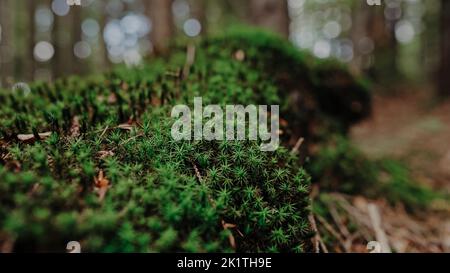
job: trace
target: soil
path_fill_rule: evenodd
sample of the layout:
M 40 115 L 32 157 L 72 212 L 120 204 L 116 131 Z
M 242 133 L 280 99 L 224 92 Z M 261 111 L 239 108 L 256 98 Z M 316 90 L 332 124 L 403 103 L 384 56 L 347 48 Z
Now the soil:
M 406 162 L 412 171 L 416 180 L 437 190 L 450 193 L 450 100 L 436 100 L 433 92 L 424 87 L 421 91 L 413 90 L 398 92 L 394 95 L 379 95 L 374 97 L 374 108 L 372 117 L 351 129 L 351 139 L 369 158 L 381 158 L 385 157 L 396 158 Z M 437 212 L 433 211 L 417 213 L 417 215 L 412 215 L 397 208 L 393 208 L 383 205 L 380 211 L 385 227 L 397 227 L 388 237 L 393 245 L 404 247 L 397 247 L 397 251 L 414 252 L 450 252 L 450 214 L 447 210 Z M 408 236 L 392 236 L 392 233 L 400 234 L 404 232 Z M 397 219 L 403 219 L 403 228 Z M 377 201 L 380 205 L 385 202 L 381 200 Z
M 450 192 L 450 100 L 444 101 L 437 101 L 433 99 L 431 91 L 405 92 L 391 96 L 376 96 L 374 100 L 374 110 L 371 118 L 356 126 L 351 131 L 351 136 L 354 143 L 371 158 L 391 157 L 400 159 L 407 163 L 410 167 L 418 181 L 439 190 Z

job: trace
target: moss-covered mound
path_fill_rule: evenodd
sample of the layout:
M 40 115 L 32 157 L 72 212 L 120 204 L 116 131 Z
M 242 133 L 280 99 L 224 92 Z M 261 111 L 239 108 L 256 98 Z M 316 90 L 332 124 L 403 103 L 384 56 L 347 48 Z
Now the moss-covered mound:
M 288 43 L 282 42 L 276 37 L 257 30 L 247 30 L 237 29 L 230 31 L 227 35 L 208 40 L 205 43 L 212 58 L 233 56 L 237 58 L 245 58 L 245 62 L 253 68 L 259 71 L 263 77 L 273 79 L 283 96 L 289 110 L 286 114 L 286 118 L 297 123 L 297 127 L 302 127 L 295 132 L 306 137 L 315 136 L 310 127 L 321 125 L 326 125 L 327 129 L 336 130 L 340 133 L 345 133 L 349 126 L 367 117 L 371 112 L 370 83 L 362 78 L 355 78 L 344 64 L 332 59 L 319 60 L 305 51 L 299 51 Z
M 3 90 L 0 94 L 0 245 L 12 251 L 64 251 L 68 241 L 80 241 L 83 251 L 125 252 L 172 251 L 203 252 L 237 251 L 242 252 L 307 251 L 311 234 L 308 222 L 309 204 L 309 177 L 299 163 L 299 158 L 283 147 L 272 153 L 259 151 L 259 141 L 214 142 L 200 141 L 174 141 L 170 135 L 172 106 L 182 103 L 191 105 L 194 96 L 202 96 L 204 104 L 279 104 L 286 122 L 283 126 L 286 136 L 299 137 L 296 124 L 304 125 L 305 135 L 317 113 L 328 113 L 319 106 L 324 104 L 315 92 L 348 92 L 346 88 L 333 89 L 332 84 L 313 83 L 315 79 L 326 75 L 314 71 L 322 65 L 313 59 L 309 60 L 286 43 L 272 36 L 257 32 L 253 36 L 238 34 L 210 40 L 195 47 L 195 62 L 190 63 L 193 50 L 174 50 L 168 59 L 153 59 L 146 66 L 134 69 L 120 68 L 106 75 L 84 79 L 72 78 L 58 81 L 54 84 L 34 83 L 29 92 Z M 331 117 L 336 123 L 344 125 L 362 116 L 361 107 L 352 107 L 364 100 L 352 100 L 349 105 L 336 105 L 353 114 L 356 108 L 358 117 Z M 352 91 L 366 98 L 366 92 L 350 77 L 349 86 L 359 86 Z M 303 105 L 291 104 L 293 92 Z

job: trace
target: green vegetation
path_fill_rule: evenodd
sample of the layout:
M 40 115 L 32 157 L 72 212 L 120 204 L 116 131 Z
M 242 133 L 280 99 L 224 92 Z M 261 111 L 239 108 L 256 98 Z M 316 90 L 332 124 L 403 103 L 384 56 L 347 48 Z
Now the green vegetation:
M 173 121 L 169 116 L 171 107 L 177 104 L 191 104 L 194 96 L 201 96 L 205 104 L 280 104 L 282 117 L 287 120 L 282 129 L 284 142 L 304 136 L 312 143 L 319 143 L 320 150 L 312 156 L 307 168 L 323 190 L 371 196 L 382 194 L 392 202 L 401 202 L 413 206 L 427 206 L 437 194 L 413 183 L 409 171 L 396 161 L 371 162 L 349 143 L 345 134 L 348 126 L 370 114 L 370 96 L 367 83 L 354 79 L 346 69 L 334 61 L 319 61 L 272 36 L 258 31 L 232 32 L 228 35 L 207 40 L 196 46 L 195 63 L 186 65 L 185 47 L 174 48 L 169 58 L 151 60 L 146 66 L 133 69 L 121 67 L 106 75 L 80 79 L 75 77 L 59 80 L 55 84 L 37 83 L 31 85 L 31 93 L 2 91 L 0 155 L 0 241 L 13 240 L 15 251 L 64 251 L 66 242 L 73 240 L 81 241 L 85 251 L 119 252 L 178 251 L 197 252 L 228 251 L 251 252 L 308 251 L 311 232 L 308 221 L 310 177 L 301 165 L 299 157 L 282 148 L 275 152 L 261 152 L 257 141 L 237 142 L 173 141 L 170 136 L 170 128 Z
M 370 160 L 343 136 L 335 136 L 329 138 L 328 143 L 324 143 L 306 168 L 312 176 L 314 181 L 318 181 L 322 190 L 328 192 L 332 191 L 348 194 L 362 194 L 371 198 L 375 198 L 382 196 L 393 204 L 398 203 L 402 203 L 408 208 L 428 208 L 433 201 L 444 198 L 442 194 L 434 191 L 428 187 L 420 185 L 413 177 L 411 170 L 406 167 L 401 161 L 389 159 Z
M 14 251 L 64 251 L 67 241 L 77 240 L 82 243 L 83 251 L 121 252 L 172 251 L 205 252 L 218 251 L 263 252 L 272 251 L 306 251 L 311 233 L 307 219 L 308 209 L 309 177 L 301 167 L 298 158 L 283 148 L 271 153 L 260 152 L 258 142 L 174 142 L 170 136 L 171 119 L 169 115 L 172 106 L 179 103 L 188 103 L 195 96 L 202 96 L 206 103 L 282 103 L 277 85 L 246 63 L 218 53 L 205 46 L 197 49 L 197 60 L 186 77 L 179 72 L 186 58 L 184 52 L 175 50 L 168 60 L 153 60 L 147 67 L 135 69 L 119 69 L 107 75 L 84 80 L 73 78 L 58 81 L 53 85 L 38 83 L 32 85 L 30 95 L 19 91 L 12 94 L 5 90 L 2 94 L 1 123 L 0 222 L 1 240 L 14 241 Z

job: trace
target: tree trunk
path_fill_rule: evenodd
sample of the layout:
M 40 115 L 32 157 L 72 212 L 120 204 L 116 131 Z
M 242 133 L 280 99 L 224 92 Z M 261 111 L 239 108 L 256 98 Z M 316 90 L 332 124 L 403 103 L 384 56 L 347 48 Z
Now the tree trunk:
M 36 1 L 31 1 L 29 2 L 28 11 L 28 37 L 27 46 L 28 46 L 26 55 L 28 60 L 27 65 L 27 70 L 28 78 L 29 82 L 34 80 L 35 66 L 34 52 L 34 48 L 36 41 L 36 32 L 35 19 L 36 5 Z
M 253 24 L 260 27 L 264 28 L 279 34 L 286 38 L 289 36 L 289 19 L 287 1 L 285 0 L 250 0 L 251 19 Z
M 12 43 L 13 39 L 12 32 L 12 22 L 10 14 L 12 8 L 10 0 L 0 0 L 0 23 L 1 27 L 0 46 L 0 86 L 4 87 L 8 85 L 9 80 L 13 74 L 13 63 L 12 59 L 13 55 L 12 49 L 13 51 Z
M 53 44 L 55 51 L 53 59 L 53 78 L 55 79 L 70 74 L 72 66 L 71 62 L 73 53 L 73 47 L 71 44 L 71 35 L 70 33 L 72 29 L 70 27 L 72 23 L 72 15 L 73 11 L 72 9 L 68 15 L 62 16 L 55 15 L 54 23 L 53 27 L 52 36 Z
M 172 0 L 147 0 L 146 3 L 147 14 L 150 18 L 153 25 L 151 35 L 151 39 L 154 47 L 155 53 L 159 54 L 163 54 L 167 52 L 171 39 L 173 35 L 173 27 L 172 4 Z
M 204 0 L 190 0 L 189 3 L 190 3 L 191 11 L 192 16 L 200 22 L 202 27 L 201 31 L 202 35 L 204 33 L 206 33 L 206 25 L 207 27 L 206 20 L 206 16 L 205 12 L 206 6 L 206 1 Z
M 355 5 L 352 10 L 353 21 L 352 25 L 351 36 L 354 47 L 354 56 L 352 61 L 350 65 L 354 72 L 361 73 L 363 69 L 363 65 L 366 57 L 362 51 L 361 44 L 361 40 L 364 38 L 369 38 L 368 28 L 370 16 L 370 12 L 374 10 L 370 5 L 369 7 L 365 1 L 360 1 L 353 4 Z
M 106 8 L 107 2 L 106 0 L 100 0 L 100 5 L 102 12 L 101 11 L 99 15 L 100 17 L 100 34 L 99 40 L 100 46 L 102 53 L 102 59 L 103 67 L 105 70 L 110 67 L 111 63 L 110 62 L 109 56 L 106 43 L 105 42 L 103 35 L 104 30 L 108 21 L 107 13 L 105 12 Z
M 388 81 L 397 80 L 398 76 L 397 61 L 398 44 L 395 35 L 395 27 L 396 21 L 387 21 L 384 15 L 384 10 L 372 8 L 369 18 L 369 33 L 375 45 L 375 59 L 374 64 L 370 72 L 374 78 Z
M 441 15 L 441 54 L 440 77 L 440 81 L 439 94 L 444 97 L 450 96 L 450 0 L 442 0 Z
M 82 40 L 82 33 L 81 29 L 82 17 L 82 7 L 78 6 L 73 6 L 72 8 L 71 6 L 72 20 L 72 35 L 71 40 L 72 38 L 71 44 L 72 52 L 71 56 L 73 61 L 72 62 L 72 73 L 78 74 L 79 75 L 83 73 L 83 64 L 79 58 L 74 54 L 73 49 L 76 44 Z

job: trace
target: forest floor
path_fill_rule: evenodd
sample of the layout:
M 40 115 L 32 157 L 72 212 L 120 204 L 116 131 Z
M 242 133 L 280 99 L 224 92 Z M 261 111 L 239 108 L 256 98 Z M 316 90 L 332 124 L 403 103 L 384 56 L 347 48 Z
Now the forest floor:
M 371 118 L 353 128 L 351 132 L 352 141 L 370 158 L 375 159 L 388 157 L 398 159 L 406 163 L 410 168 L 416 181 L 443 192 L 450 193 L 450 101 L 437 103 L 431 98 L 432 92 L 426 91 L 408 90 L 408 92 L 397 92 L 393 95 L 379 95 L 374 98 L 374 110 Z M 387 241 L 394 250 L 401 252 L 450 252 L 450 215 L 448 207 L 411 214 L 400 205 L 395 207 L 386 204 L 383 200 L 371 201 L 356 197 L 349 201 L 353 206 L 352 210 L 360 207 L 365 208 L 364 203 L 371 202 L 378 206 L 382 224 L 378 229 L 385 229 L 381 230 L 372 229 L 374 233 L 385 233 Z M 351 247 L 350 251 L 357 251 L 356 245 Z
M 430 96 L 433 92 L 413 91 L 408 93 L 403 92 L 392 96 L 376 96 L 374 100 L 374 109 L 372 117 L 352 129 L 351 136 L 354 143 L 371 158 L 393 157 L 402 160 L 410 166 L 418 181 L 444 191 L 450 192 L 450 101 L 435 103 Z

